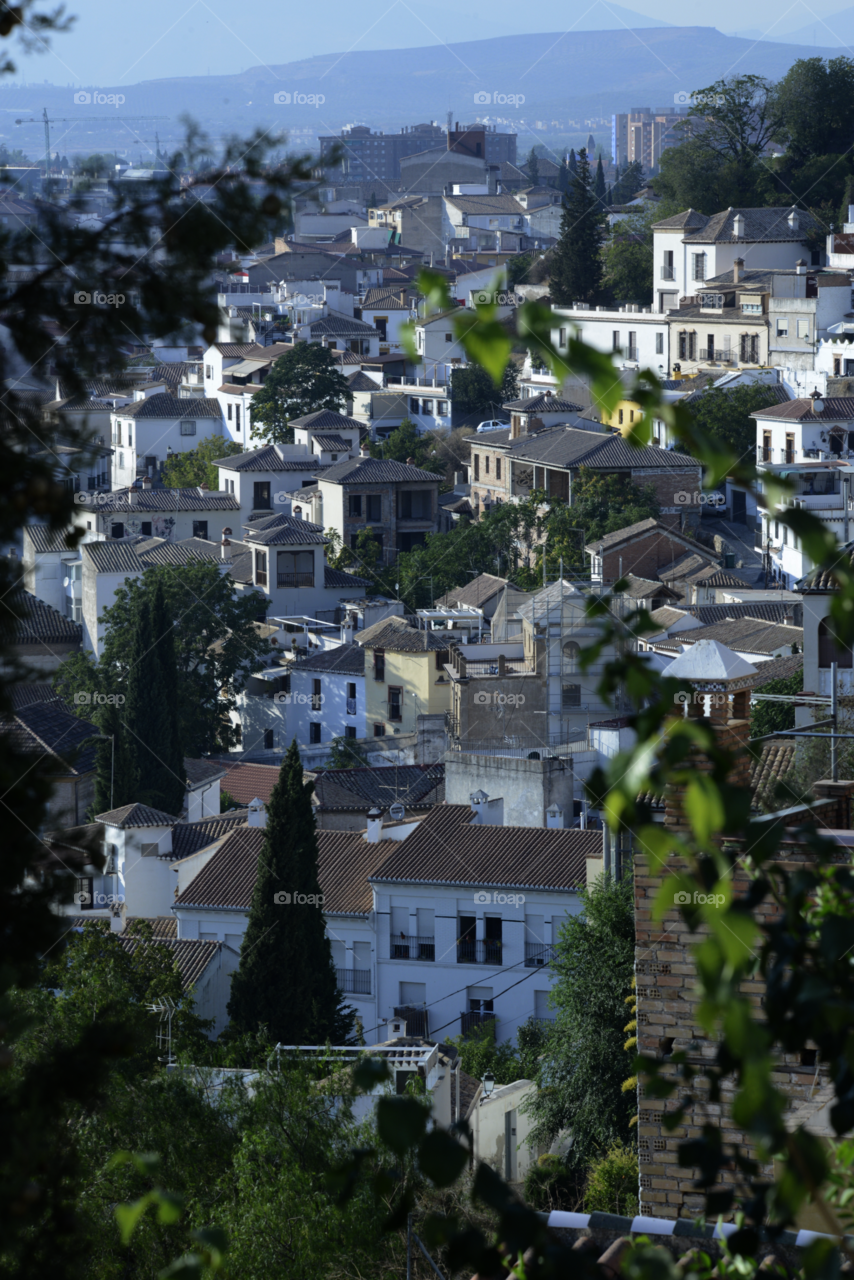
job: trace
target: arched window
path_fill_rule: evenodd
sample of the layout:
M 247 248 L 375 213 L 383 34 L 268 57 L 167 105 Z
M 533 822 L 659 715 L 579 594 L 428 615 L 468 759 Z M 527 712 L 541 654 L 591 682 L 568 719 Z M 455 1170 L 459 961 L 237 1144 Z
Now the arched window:
M 825 618 L 819 623 L 818 638 L 818 647 L 819 657 L 818 664 L 820 669 L 828 669 L 835 660 L 839 669 L 851 669 L 854 664 L 854 655 L 851 647 L 840 644 L 836 638 L 833 628 L 833 623 L 829 618 Z
M 579 664 L 581 648 L 577 642 L 571 641 L 567 641 L 562 645 L 563 661 L 563 669 L 565 674 L 575 674 L 579 669 Z

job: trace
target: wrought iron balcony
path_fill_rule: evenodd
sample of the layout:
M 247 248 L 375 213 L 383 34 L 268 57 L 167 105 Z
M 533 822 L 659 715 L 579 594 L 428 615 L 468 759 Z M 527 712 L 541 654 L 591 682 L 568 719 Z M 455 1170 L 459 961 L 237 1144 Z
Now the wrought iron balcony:
M 314 576 L 313 572 L 305 572 L 283 573 L 279 572 L 277 575 L 277 584 L 279 588 L 289 588 L 312 587 L 314 584 Z
M 552 946 L 525 942 L 525 967 L 537 967 L 550 964 L 552 958 Z
M 418 936 L 400 934 L 391 936 L 390 951 L 391 959 L 435 961 L 435 938 L 431 936 Z
M 338 989 L 344 993 L 371 995 L 371 970 L 361 970 L 338 968 L 336 970 Z
M 502 965 L 502 942 L 498 940 L 484 939 L 479 940 L 463 938 L 457 941 L 457 963 L 493 964 Z
M 460 1014 L 462 1034 L 467 1036 L 483 1026 L 491 1026 L 493 1037 L 495 1034 L 496 1016 L 494 1012 L 464 1011 Z
M 660 268 L 660 279 L 671 281 L 675 280 L 675 267 L 665 265 Z

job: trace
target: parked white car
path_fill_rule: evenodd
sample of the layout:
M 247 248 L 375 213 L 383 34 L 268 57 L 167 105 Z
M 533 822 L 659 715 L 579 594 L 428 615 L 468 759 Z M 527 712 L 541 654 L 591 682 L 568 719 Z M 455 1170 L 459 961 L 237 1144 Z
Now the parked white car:
M 479 424 L 476 429 L 478 433 L 487 432 L 500 429 L 507 429 L 511 426 L 509 422 L 494 419 L 485 421 Z

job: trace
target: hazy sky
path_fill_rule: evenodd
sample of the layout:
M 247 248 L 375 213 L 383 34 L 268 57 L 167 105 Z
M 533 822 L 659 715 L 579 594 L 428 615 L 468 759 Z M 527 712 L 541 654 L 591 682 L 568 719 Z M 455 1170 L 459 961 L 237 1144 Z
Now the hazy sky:
M 517 0 L 439 0 L 428 5 L 410 0 L 373 0 L 368 6 L 347 0 L 325 0 L 313 5 L 288 4 L 280 0 L 254 0 L 243 6 L 229 0 L 149 0 L 144 6 L 117 0 L 67 0 L 68 9 L 78 17 L 72 33 L 53 37 L 51 50 L 37 57 L 14 52 L 21 80 L 59 84 L 118 85 L 176 75 L 228 74 L 259 64 L 279 64 L 319 54 L 342 53 L 356 66 L 359 50 L 412 47 L 518 33 L 524 23 L 529 31 L 591 30 L 634 25 L 626 9 L 603 0 L 544 0 L 535 7 L 519 6 Z M 834 28 L 833 14 L 840 11 L 838 0 L 755 1 L 748 7 L 740 0 L 719 0 L 712 10 L 678 0 L 646 0 L 632 11 L 652 19 L 680 25 L 715 26 L 723 32 L 770 29 L 769 39 L 812 25 L 817 45 L 825 44 L 824 33 Z

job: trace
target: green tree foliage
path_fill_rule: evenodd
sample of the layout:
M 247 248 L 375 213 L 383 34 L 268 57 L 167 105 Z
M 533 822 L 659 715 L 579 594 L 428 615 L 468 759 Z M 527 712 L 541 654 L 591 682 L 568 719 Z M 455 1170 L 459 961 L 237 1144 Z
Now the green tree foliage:
M 165 486 L 173 488 L 186 488 L 199 487 L 204 484 L 212 491 L 220 491 L 220 470 L 212 464 L 217 460 L 243 452 L 243 446 L 233 441 L 225 440 L 218 436 L 212 436 L 201 441 L 195 449 L 186 452 L 174 453 L 165 460 L 163 467 L 163 479 Z
M 526 165 L 531 185 L 535 186 L 539 184 L 539 169 L 537 151 L 532 147 L 528 155 Z
M 795 725 L 794 695 L 803 691 L 803 670 L 792 676 L 769 681 L 762 686 L 761 693 L 792 696 L 792 700 L 785 702 L 756 702 L 751 706 L 750 729 L 750 737 L 760 737 L 783 730 L 793 729 Z
M 548 1029 L 532 1017 L 518 1029 L 516 1046 L 510 1041 L 496 1042 L 494 1029 L 487 1024 L 475 1028 L 471 1035 L 458 1037 L 452 1040 L 460 1056 L 460 1065 L 463 1072 L 481 1081 L 487 1072 L 491 1072 L 498 1086 L 511 1083 L 521 1079 L 534 1079 L 547 1041 Z
M 470 416 L 481 413 L 484 418 L 504 418 L 503 404 L 519 397 L 518 368 L 512 360 L 506 366 L 500 386 L 497 388 L 489 373 L 480 365 L 472 362 L 453 370 L 451 378 L 451 389 L 455 414 Z
M 601 253 L 605 232 L 605 216 L 593 188 L 587 152 L 583 147 L 579 154 L 576 177 L 564 201 L 559 238 L 549 256 L 550 290 L 553 301 L 561 306 L 577 301 L 596 303 L 601 296 L 603 271 Z
M 606 191 L 606 187 L 601 154 L 600 153 L 597 163 L 594 182 L 594 193 L 601 204 L 604 204 L 604 200 Z
M 689 406 L 698 429 L 718 447 L 727 449 L 743 462 L 755 456 L 757 423 L 750 415 L 758 410 L 772 406 L 777 400 L 773 389 L 759 385 L 743 385 L 728 391 L 711 388 Z
M 352 1031 L 353 1013 L 342 1006 L 325 925 L 318 874 L 318 852 L 316 826 L 311 801 L 313 784 L 304 782 L 302 765 L 295 741 L 287 752 L 267 810 L 266 836 L 258 859 L 257 875 L 237 972 L 233 976 L 228 1013 L 237 1032 L 253 1033 L 264 1027 L 272 1041 L 287 1044 L 341 1044 Z
M 371 456 L 407 463 L 411 458 L 412 464 L 422 469 L 437 472 L 443 469 L 433 454 L 432 445 L 432 436 L 420 434 L 412 420 L 406 417 L 384 442 L 375 442 L 371 444 Z
M 639 161 L 633 161 L 625 167 L 620 175 L 619 171 L 612 190 L 612 203 L 617 204 L 628 204 L 644 186 L 646 181 L 642 165 Z
M 776 86 L 775 105 L 780 124 L 777 137 L 786 144 L 786 161 L 794 168 L 817 156 L 848 154 L 851 144 L 850 122 L 854 111 L 854 60 L 842 56 L 825 61 L 820 57 L 798 59 Z
M 582 535 L 577 534 L 563 542 L 563 526 L 569 522 L 583 529 L 585 542 L 589 544 L 609 533 L 646 519 L 657 518 L 661 511 L 653 485 L 637 485 L 626 475 L 593 471 L 581 467 L 573 485 L 572 506 L 568 508 L 556 502 L 551 506 L 551 517 L 547 523 L 549 540 L 555 544 L 551 550 L 553 556 L 558 545 L 564 546 L 568 554 L 574 546 L 577 557 Z
M 291 421 L 322 409 L 342 412 L 348 396 L 348 386 L 329 349 L 317 343 L 301 342 L 274 362 L 260 391 L 252 399 L 252 433 L 268 443 L 284 443 L 292 440 L 293 432 L 289 425 Z
M 652 226 L 659 216 L 656 209 L 639 207 L 615 223 L 604 249 L 604 287 L 615 302 L 650 306 L 653 300 L 653 237 Z
M 163 603 L 158 614 L 161 637 L 167 636 L 170 619 L 176 671 L 177 742 L 171 741 L 168 759 L 177 760 L 178 742 L 185 755 L 196 756 L 235 744 L 235 736 L 227 717 L 248 675 L 269 651 L 269 643 L 260 636 L 255 621 L 265 611 L 266 601 L 258 592 L 238 596 L 229 577 L 223 575 L 215 563 L 198 561 L 175 570 L 171 565 L 148 569 L 139 579 L 127 578 L 115 594 L 114 602 L 102 615 L 106 630 L 99 663 L 75 654 L 59 671 L 53 682 L 59 693 L 72 703 L 78 690 L 97 690 L 100 694 L 128 696 L 127 684 L 135 638 L 139 605 L 144 601 L 151 607 L 156 599 L 158 583 L 162 585 Z M 91 711 L 87 706 L 74 708 L 80 713 Z
M 184 768 L 180 721 L 175 711 L 179 703 L 179 686 L 175 642 L 175 622 L 166 604 L 163 578 L 155 583 L 151 612 L 152 642 L 158 666 L 159 683 L 162 688 L 167 709 L 166 733 L 159 748 L 161 764 L 161 786 L 165 795 L 165 811 L 178 814 L 184 799 L 186 772 Z
M 220 813 L 225 813 L 231 810 L 239 809 L 243 807 L 227 789 L 221 787 L 220 794 Z
M 355 739 L 338 736 L 332 739 L 328 756 L 325 767 L 334 770 L 360 768 L 368 765 L 368 757 L 364 746 Z
M 589 1213 L 599 1212 L 634 1217 L 638 1211 L 638 1189 L 639 1175 L 638 1154 L 634 1147 L 616 1141 L 605 1154 L 591 1163 L 587 1177 L 584 1200 L 584 1212 Z
M 130 764 L 124 777 L 122 794 L 116 789 L 115 802 L 117 807 L 136 801 L 175 815 L 180 814 L 185 788 L 185 777 L 181 755 L 176 761 L 173 748 L 176 740 L 174 671 L 175 667 L 171 628 L 160 637 L 155 637 L 152 625 L 153 606 L 159 602 L 162 608 L 160 623 L 165 626 L 165 607 L 162 596 L 162 580 L 157 581 L 152 602 L 143 596 L 138 600 L 130 620 L 133 639 L 125 682 L 125 700 L 120 712 L 124 741 L 123 749 Z
M 568 917 L 561 930 L 552 965 L 555 976 L 551 999 L 557 1018 L 546 1046 L 538 1077 L 542 1088 L 527 1104 L 535 1120 L 534 1140 L 549 1144 L 562 1130 L 571 1130 L 574 1139 L 566 1161 L 571 1168 L 584 1168 L 596 1157 L 605 1154 L 615 1141 L 630 1142 L 630 1122 L 635 1111 L 635 1094 L 622 1090 L 632 1061 L 624 1049 L 627 999 L 631 992 L 634 962 L 633 884 L 630 876 L 618 883 L 604 876 L 581 892 L 582 913 Z

